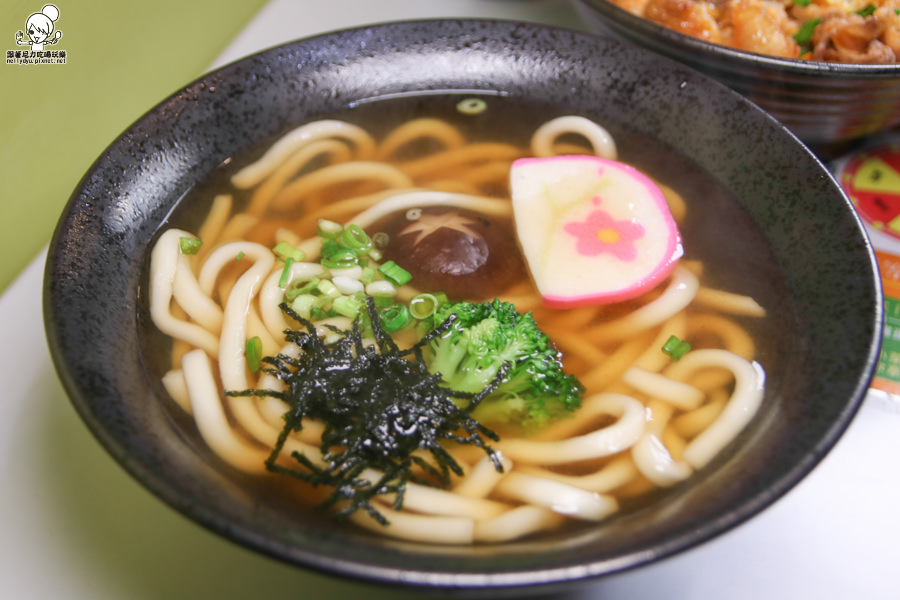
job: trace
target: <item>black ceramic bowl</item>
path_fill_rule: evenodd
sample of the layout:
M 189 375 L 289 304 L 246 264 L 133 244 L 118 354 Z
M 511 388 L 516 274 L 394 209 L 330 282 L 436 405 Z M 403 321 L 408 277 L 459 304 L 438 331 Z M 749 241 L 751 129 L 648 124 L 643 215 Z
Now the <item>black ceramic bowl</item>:
M 573 0 L 577 10 L 592 31 L 632 42 L 677 60 L 716 79 L 749 98 L 784 124 L 805 143 L 823 154 L 831 155 L 846 148 L 849 141 L 880 131 L 900 123 L 900 64 L 875 65 L 863 64 L 843 64 L 770 57 L 714 44 L 685 35 L 634 15 L 606 0 Z
M 425 21 L 378 25 L 300 40 L 247 58 L 206 75 L 156 106 L 113 142 L 82 179 L 66 207 L 52 241 L 46 268 L 44 303 L 48 342 L 61 380 L 83 420 L 111 455 L 151 492 L 192 519 L 227 538 L 296 565 L 368 581 L 415 586 L 520 592 L 575 582 L 642 565 L 701 543 L 757 514 L 790 489 L 816 465 L 845 430 L 866 391 L 879 348 L 881 297 L 871 249 L 851 206 L 825 168 L 781 125 L 731 90 L 676 63 L 640 48 L 562 29 L 493 21 Z M 560 111 L 581 114 L 605 123 L 617 137 L 623 159 L 636 161 L 654 174 L 696 193 L 713 191 L 747 215 L 770 248 L 786 295 L 775 312 L 783 322 L 782 360 L 770 366 L 764 407 L 733 448 L 696 476 L 692 485 L 674 488 L 665 500 L 644 510 L 578 531 L 496 546 L 457 548 L 393 542 L 307 514 L 279 507 L 206 452 L 196 432 L 172 415 L 142 351 L 146 320 L 142 282 L 149 245 L 183 195 L 221 162 L 295 125 L 372 98 L 472 90 L 549 105 Z

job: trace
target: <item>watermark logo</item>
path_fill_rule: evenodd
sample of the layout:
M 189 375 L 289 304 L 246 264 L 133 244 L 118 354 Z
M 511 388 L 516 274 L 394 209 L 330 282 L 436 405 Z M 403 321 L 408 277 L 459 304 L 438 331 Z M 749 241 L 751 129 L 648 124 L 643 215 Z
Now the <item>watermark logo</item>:
M 42 7 L 41 11 L 30 15 L 25 21 L 25 32 L 20 30 L 15 33 L 16 46 L 28 46 L 28 49 L 8 49 L 6 53 L 6 64 L 66 64 L 67 54 L 65 50 L 54 48 L 62 36 L 62 32 L 56 28 L 55 23 L 59 20 L 60 10 L 54 4 L 47 4 Z

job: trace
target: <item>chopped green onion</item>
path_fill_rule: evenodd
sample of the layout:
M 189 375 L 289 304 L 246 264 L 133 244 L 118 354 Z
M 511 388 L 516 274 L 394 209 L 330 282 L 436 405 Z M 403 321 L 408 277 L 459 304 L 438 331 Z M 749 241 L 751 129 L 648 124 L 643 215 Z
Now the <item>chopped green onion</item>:
M 310 294 L 301 294 L 294 299 L 291 304 L 291 309 L 303 318 L 310 318 L 312 309 L 316 301 L 316 297 Z
M 372 240 L 375 247 L 379 248 L 383 248 L 387 246 L 390 240 L 390 236 L 384 232 L 377 232 L 372 236 Z
M 363 273 L 363 269 L 360 265 L 356 265 L 346 268 L 338 268 L 330 269 L 330 272 L 333 278 L 340 277 L 344 277 L 358 280 L 362 278 Z
M 317 232 L 320 237 L 331 240 L 337 238 L 343 230 L 343 226 L 339 223 L 325 219 L 319 219 L 317 227 Z
M 346 249 L 339 244 L 333 240 L 324 240 L 321 246 L 320 252 L 322 257 L 329 257 L 335 253 Z
M 396 286 L 401 286 L 411 281 L 412 275 L 393 261 L 387 261 L 380 266 L 378 270 L 386 280 Z
M 410 300 L 409 307 L 410 312 L 413 317 L 420 320 L 431 316 L 437 309 L 440 305 L 438 298 L 431 294 L 425 292 L 414 297 Z
M 313 307 L 324 310 L 330 310 L 332 304 L 335 299 L 342 295 L 338 292 L 331 295 L 324 295 L 314 296 L 314 300 Z M 327 314 L 326 314 L 322 316 L 332 316 Z
M 245 348 L 245 353 L 248 367 L 251 372 L 257 372 L 261 369 L 262 347 L 262 341 L 258 336 L 254 336 L 246 341 Z
M 305 253 L 301 250 L 293 246 L 287 242 L 282 241 L 277 244 L 273 250 L 274 254 L 283 260 L 292 259 L 295 261 L 303 261 L 306 257 Z
M 182 254 L 187 255 L 192 255 L 197 254 L 202 243 L 201 239 L 190 237 L 180 237 L 180 249 Z
M 366 294 L 375 298 L 392 298 L 396 295 L 397 291 L 393 284 L 385 280 L 378 280 L 366 285 L 365 290 Z
M 690 344 L 674 335 L 671 335 L 662 347 L 662 351 L 666 354 L 670 356 L 673 361 L 676 361 L 683 357 L 691 348 Z
M 305 293 L 299 289 L 293 288 L 285 291 L 284 298 L 288 303 L 292 302 L 299 296 Z
M 285 262 L 278 284 L 279 288 L 283 289 L 287 286 L 290 276 L 291 268 L 294 262 L 294 258 L 288 257 Z
M 874 4 L 870 3 L 866 5 L 861 9 L 855 12 L 858 16 L 866 17 L 870 16 L 875 13 L 876 7 Z
M 295 286 L 285 292 L 285 298 L 288 302 L 292 302 L 297 296 L 309 293 L 317 288 L 320 279 L 314 276 L 310 277 L 302 278 L 295 281 L 290 285 Z
M 358 264 L 355 256 L 351 251 L 347 250 L 348 254 L 339 254 L 333 257 L 324 258 L 320 261 L 322 265 L 328 268 L 348 268 Z
M 353 295 L 342 296 L 334 300 L 331 308 L 337 313 L 345 317 L 355 318 L 359 313 L 364 304 L 364 302 L 360 295 L 353 294 Z
M 366 267 L 362 268 L 362 273 L 360 277 L 360 281 L 365 285 L 367 285 L 375 280 L 376 271 L 373 267 Z
M 347 248 L 339 247 L 336 248 L 331 246 L 327 247 L 327 255 L 325 246 L 323 243 L 323 256 L 320 262 L 324 266 L 328 268 L 349 268 L 358 264 L 358 258 L 355 252 Z
M 821 20 L 820 18 L 814 18 L 808 20 L 803 23 L 798 31 L 792 36 L 797 43 L 801 46 L 805 46 L 811 43 L 814 30 L 820 24 Z
M 811 0 L 793 0 L 793 4 L 799 6 L 805 7 L 810 5 L 811 4 Z
M 332 281 L 328 280 L 320 280 L 317 286 L 318 291 L 324 296 L 330 296 L 332 299 L 340 295 L 340 291 L 339 291 Z
M 411 318 L 409 310 L 404 303 L 398 303 L 392 305 L 381 311 L 382 324 L 385 330 L 390 333 L 403 328 L 410 322 Z
M 372 241 L 363 229 L 357 225 L 352 224 L 343 230 L 341 237 L 341 241 L 345 247 L 355 251 L 359 255 L 366 255 L 372 247 Z
M 378 249 L 377 248 L 373 248 L 369 251 L 368 255 L 372 260 L 379 261 L 381 260 L 383 256 L 382 252 Z
M 459 102 L 456 106 L 457 111 L 466 115 L 472 115 L 479 114 L 485 111 L 487 107 L 487 104 L 485 100 L 478 98 L 468 98 Z
M 237 261 L 239 261 L 243 259 L 246 256 L 244 252 L 242 251 L 241 251 L 235 256 L 234 260 Z
M 332 281 L 338 290 L 343 294 L 348 295 L 364 291 L 364 285 L 357 279 L 339 276 L 333 278 Z
M 396 300 L 391 296 L 371 296 L 371 294 L 366 294 L 372 297 L 376 307 L 379 308 L 384 308 L 395 305 Z M 387 283 L 386 281 L 382 283 Z

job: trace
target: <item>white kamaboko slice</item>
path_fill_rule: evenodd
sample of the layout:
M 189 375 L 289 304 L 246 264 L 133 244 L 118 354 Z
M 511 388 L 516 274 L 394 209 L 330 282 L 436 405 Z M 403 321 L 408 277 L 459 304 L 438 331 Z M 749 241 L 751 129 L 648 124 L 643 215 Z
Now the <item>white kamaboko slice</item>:
M 183 230 L 171 229 L 160 236 L 151 253 L 150 291 L 150 311 L 153 322 L 160 331 L 176 339 L 182 340 L 194 346 L 202 348 L 214 357 L 218 352 L 218 341 L 214 334 L 197 324 L 180 319 L 172 315 L 171 310 L 174 283 L 178 269 L 187 266 L 181 251 L 180 238 L 185 237 L 193 239 L 193 235 Z
M 662 191 L 652 180 L 627 164 L 594 156 L 563 155 L 540 158 L 521 158 L 511 164 L 509 180 L 517 233 L 530 274 L 546 305 L 557 309 L 622 301 L 640 296 L 661 284 L 668 278 L 683 253 L 680 233 Z
M 286 134 L 270 147 L 268 151 L 257 161 L 242 169 L 232 177 L 232 182 L 237 188 L 245 189 L 255 186 L 278 167 L 285 159 L 300 148 L 315 140 L 334 137 L 347 139 L 357 145 L 357 157 L 364 158 L 372 155 L 375 145 L 374 141 L 366 131 L 356 125 L 336 120 L 321 120 L 298 127 Z
M 512 472 L 505 477 L 497 484 L 496 493 L 503 497 L 533 505 L 545 507 L 556 513 L 581 520 L 600 521 L 618 510 L 618 503 L 614 497 L 588 491 L 556 481 L 516 472 Z
M 666 402 L 680 409 L 689 410 L 699 407 L 705 398 L 705 393 L 699 389 L 683 382 L 672 379 L 660 374 L 637 367 L 630 367 L 623 375 L 622 380 L 636 390 L 649 396 Z
M 631 454 L 638 469 L 647 479 L 660 486 L 667 487 L 687 478 L 692 474 L 693 470 L 690 465 L 682 461 L 676 461 L 658 436 L 652 433 L 648 432 L 632 447 Z
M 494 543 L 513 540 L 536 532 L 554 529 L 559 526 L 565 521 L 565 517 L 546 508 L 537 506 L 526 505 L 515 508 L 495 517 L 476 521 L 474 532 L 475 541 L 488 542 Z
M 713 367 L 721 367 L 731 371 L 735 379 L 734 389 L 724 409 L 711 425 L 693 439 L 684 450 L 683 459 L 698 470 L 707 464 L 727 445 L 734 439 L 753 417 L 759 409 L 764 394 L 765 374 L 761 366 L 755 362 L 750 362 L 732 352 L 716 349 L 700 349 L 688 353 L 664 372 L 667 376 L 677 379 L 687 379 L 698 370 Z
M 542 440 L 514 439 L 502 440 L 494 446 L 511 460 L 540 465 L 556 465 L 609 456 L 629 448 L 639 440 L 646 427 L 646 416 L 643 404 L 635 399 L 622 394 L 604 393 L 587 398 L 579 410 L 579 419 L 590 420 L 601 415 L 611 415 L 617 419 L 615 423 L 586 434 L 563 440 Z

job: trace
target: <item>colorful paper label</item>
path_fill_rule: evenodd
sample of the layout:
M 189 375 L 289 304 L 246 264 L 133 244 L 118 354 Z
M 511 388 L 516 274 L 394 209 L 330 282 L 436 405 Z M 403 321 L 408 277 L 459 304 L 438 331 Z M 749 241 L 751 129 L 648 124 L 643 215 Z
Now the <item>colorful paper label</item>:
M 885 319 L 882 340 L 882 348 L 876 372 L 871 388 L 900 398 L 900 142 L 892 140 L 869 148 L 847 158 L 836 171 L 839 181 L 853 203 L 870 236 L 877 258 L 884 294 Z

